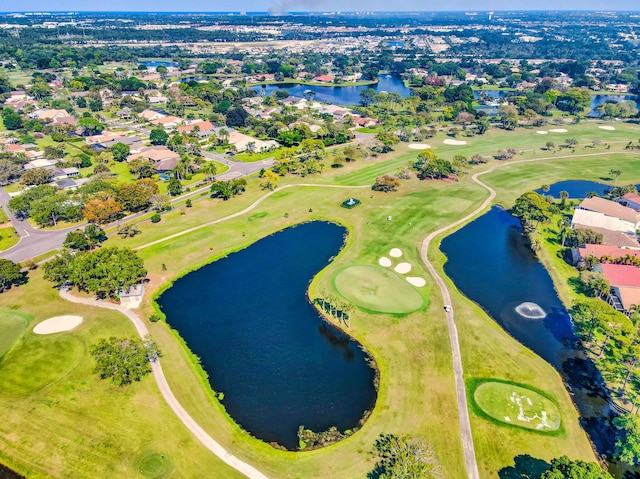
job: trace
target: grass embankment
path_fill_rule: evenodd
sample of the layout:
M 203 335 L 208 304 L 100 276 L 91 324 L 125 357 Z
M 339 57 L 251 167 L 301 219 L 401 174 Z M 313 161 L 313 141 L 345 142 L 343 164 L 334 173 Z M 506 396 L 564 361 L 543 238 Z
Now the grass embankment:
M 16 231 L 13 227 L 5 227 L 0 229 L 0 251 L 4 251 L 14 246 L 19 242 L 20 238 Z
M 330 218 L 346 225 L 350 232 L 344 251 L 311 283 L 310 297 L 331 289 L 335 273 L 352 264 L 374 264 L 393 247 L 404 249 L 403 259 L 415 265 L 415 274 L 428 279 L 427 286 L 418 290 L 430 307 L 401 318 L 361 311 L 352 314 L 349 332 L 373 354 L 381 373 L 379 396 L 373 415 L 356 435 L 328 448 L 300 453 L 280 451 L 249 437 L 231 422 L 210 390 L 193 357 L 164 323 L 150 324 L 151 333 L 164 352 L 162 364 L 173 391 L 190 414 L 224 446 L 271 477 L 363 477 L 373 466 L 373 460 L 367 453 L 380 432 L 421 434 L 433 442 L 449 478 L 464 477 L 449 344 L 441 297 L 420 261 L 418 247 L 425 234 L 472 211 L 488 194 L 466 176 L 459 183 L 404 181 L 399 192 L 384 195 L 367 189 L 293 188 L 277 192 L 247 214 L 140 250 L 151 276 L 150 294 L 188 270 L 247 245 L 286 226 L 308 220 Z M 16 370 L 35 370 L 41 367 L 19 352 L 37 340 L 43 350 L 50 351 L 53 373 L 41 373 L 52 383 L 23 397 L 8 397 L 10 389 L 0 388 L 0 407 L 7 418 L 0 426 L 0 448 L 5 462 L 24 472 L 30 470 L 55 477 L 116 475 L 135 478 L 135 464 L 150 454 L 169 452 L 175 477 L 197 477 L 203 469 L 219 477 L 238 477 L 191 437 L 164 404 L 151 379 L 121 390 L 91 376 L 91 361 L 85 349 L 98 338 L 134 333 L 124 316 L 62 302 L 35 271 L 29 284 L 0 295 L 0 310 L 17 310 L 33 316 L 37 321 L 59 314 L 82 314 L 88 321 L 70 336 L 84 345 L 77 358 L 65 359 L 53 337 L 35 338 L 27 332 L 0 364 L 7 377 L 16 377 Z M 446 280 L 451 288 L 467 380 L 494 378 L 525 384 L 543 391 L 557 402 L 563 424 L 562 435 L 546 436 L 515 428 L 504 427 L 472 414 L 472 426 L 482 477 L 494 477 L 520 453 L 547 460 L 564 454 L 593 461 L 593 456 L 568 395 L 556 370 L 511 338 L 478 307 L 458 293 L 451 281 Z M 508 202 L 529 189 L 556 179 L 587 176 L 583 166 L 593 161 L 592 170 L 605 175 L 613 166 L 629 172 L 629 153 L 590 159 L 556 160 L 509 166 L 485 177 L 499 183 L 499 201 Z M 226 202 L 204 198 L 193 203 L 193 208 L 179 208 L 166 214 L 158 225 L 144 224 L 141 235 L 130 239 L 111 238 L 107 244 L 135 247 L 244 209 L 264 194 L 253 179 L 244 195 Z M 298 182 L 334 184 L 370 184 L 379 174 L 392 173 L 418 154 L 400 146 L 394 154 L 357 162 L 319 177 L 281 179 L 281 185 Z M 447 157 L 468 148 L 491 153 L 504 146 L 540 148 L 549 139 L 526 129 L 471 138 L 469 147 L 443 147 L 436 150 Z M 591 124 L 574 127 L 585 141 L 611 136 Z M 350 195 L 363 202 L 351 211 L 338 206 Z M 616 141 L 638 139 L 638 129 L 624 126 L 629 135 Z M 435 246 L 429 253 L 439 266 L 445 259 Z M 147 318 L 153 309 L 148 302 L 143 305 L 142 316 Z M 517 158 L 542 156 L 531 151 Z M 436 146 L 445 136 L 431 140 Z

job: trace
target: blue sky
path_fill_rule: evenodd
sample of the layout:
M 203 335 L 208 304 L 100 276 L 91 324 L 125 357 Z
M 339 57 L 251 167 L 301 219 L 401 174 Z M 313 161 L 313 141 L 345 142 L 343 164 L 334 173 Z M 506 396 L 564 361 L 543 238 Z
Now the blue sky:
M 110 0 L 104 1 L 64 0 L 0 0 L 0 11 L 10 11 L 14 8 L 24 11 L 72 10 L 131 11 L 265 11 L 274 4 L 286 4 L 286 10 L 303 11 L 361 10 L 372 11 L 392 10 L 397 11 L 475 10 L 479 7 L 483 10 L 555 10 L 560 8 L 564 10 L 640 10 L 640 3 L 636 0 L 488 0 L 480 2 L 476 0 L 451 0 L 444 2 L 426 0 L 397 0 L 393 2 L 386 0 L 351 0 L 347 2 L 343 0 L 238 0 L 231 2 L 216 0 Z

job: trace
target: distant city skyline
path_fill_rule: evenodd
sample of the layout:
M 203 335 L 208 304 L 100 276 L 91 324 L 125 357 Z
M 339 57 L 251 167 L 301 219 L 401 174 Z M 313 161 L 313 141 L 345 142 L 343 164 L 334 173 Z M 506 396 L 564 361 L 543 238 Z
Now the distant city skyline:
M 23 0 L 19 2 L 10 2 L 12 9 L 5 5 L 0 6 L 0 12 L 59 11 L 110 11 L 133 12 L 196 12 L 265 11 L 270 10 L 303 12 L 308 11 L 397 11 L 474 11 L 481 7 L 481 11 L 522 10 L 573 10 L 636 11 L 640 10 L 637 0 L 618 0 L 614 2 L 607 0 L 565 0 L 561 2 L 554 0 L 540 0 L 533 2 L 529 0 L 490 0 L 480 3 L 475 0 L 451 0 L 447 2 L 428 2 L 412 0 L 398 0 L 394 2 L 383 0 L 354 0 L 347 2 L 339 0 L 241 0 L 231 3 L 212 0 L 113 0 L 107 2 L 88 2 L 84 0 L 59 0 L 54 3 L 49 0 Z

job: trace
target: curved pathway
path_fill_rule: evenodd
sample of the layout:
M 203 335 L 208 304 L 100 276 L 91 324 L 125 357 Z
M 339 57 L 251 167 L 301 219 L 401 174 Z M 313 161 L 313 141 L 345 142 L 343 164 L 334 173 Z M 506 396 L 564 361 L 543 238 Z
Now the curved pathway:
M 308 184 L 303 183 L 299 184 L 289 184 L 275 189 L 264 195 L 258 199 L 248 207 L 240 211 L 216 220 L 211 221 L 179 232 L 162 238 L 142 245 L 133 249 L 140 250 L 155 245 L 168 240 L 173 239 L 210 226 L 238 217 L 244 215 L 257 207 L 265 200 L 274 194 L 288 188 L 295 187 L 318 187 L 327 188 L 350 189 L 361 189 L 365 188 L 370 189 L 371 185 L 357 186 L 329 185 L 317 184 Z
M 266 476 L 250 465 L 233 455 L 217 442 L 201 427 L 197 423 L 181 405 L 171 390 L 158 359 L 151 363 L 153 375 L 160 391 L 166 402 L 176 415 L 193 435 L 207 448 L 227 464 L 250 479 L 268 479 Z M 121 305 L 94 299 L 77 297 L 71 294 L 68 289 L 60 288 L 60 295 L 63 299 L 75 303 L 118 311 L 128 317 L 133 324 L 140 337 L 143 338 L 149 334 L 147 327 L 140 317 L 132 310 Z

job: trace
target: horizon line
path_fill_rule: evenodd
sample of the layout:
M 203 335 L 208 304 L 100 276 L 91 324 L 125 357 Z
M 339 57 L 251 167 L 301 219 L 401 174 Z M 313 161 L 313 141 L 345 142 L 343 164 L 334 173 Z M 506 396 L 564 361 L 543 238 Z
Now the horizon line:
M 460 13 L 464 12 L 475 13 L 503 12 L 504 13 L 553 12 L 566 12 L 619 13 L 640 13 L 640 10 L 619 9 L 564 9 L 560 8 L 548 9 L 537 9 L 502 9 L 480 10 L 465 9 L 445 10 L 369 10 L 365 9 L 359 10 L 321 10 L 295 11 L 283 12 L 278 16 L 285 16 L 289 14 L 310 14 L 319 13 L 342 14 L 360 14 L 364 13 L 377 14 L 379 13 L 384 14 L 394 13 L 398 14 L 411 13 Z M 63 14 L 105 13 L 114 14 L 119 13 L 123 14 L 158 13 L 185 14 L 239 14 L 243 13 L 260 14 L 262 13 L 269 14 L 269 11 L 251 11 L 247 10 L 229 11 L 223 11 L 203 10 L 201 11 L 177 10 L 81 10 L 65 9 L 67 10 L 46 10 L 0 11 L 0 15 L 11 14 L 32 14 L 36 13 Z

